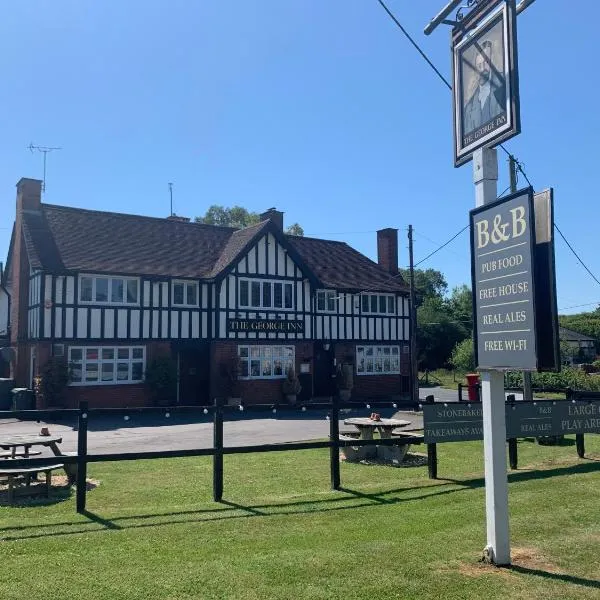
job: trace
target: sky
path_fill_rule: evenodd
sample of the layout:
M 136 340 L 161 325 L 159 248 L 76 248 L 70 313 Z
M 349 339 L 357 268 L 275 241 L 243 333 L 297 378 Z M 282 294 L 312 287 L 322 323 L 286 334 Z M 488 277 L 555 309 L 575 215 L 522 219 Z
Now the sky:
M 4 92 L 0 97 L 1 138 L 0 183 L 0 261 L 6 258 L 15 209 L 15 185 L 21 177 L 42 178 L 43 155 L 27 146 L 61 147 L 48 154 L 45 203 L 162 217 L 170 213 L 168 183 L 173 182 L 173 212 L 191 217 L 203 214 L 210 205 L 240 205 L 259 213 L 272 206 L 285 212 L 285 223 L 300 222 L 307 235 L 345 241 L 376 261 L 376 229 L 399 228 L 401 267 L 408 264 L 407 227 L 413 225 L 417 262 L 465 227 L 474 204 L 471 163 L 454 169 L 452 151 L 452 108 L 450 92 L 421 58 L 375 0 L 258 0 L 248 1 L 190 0 L 32 0 L 3 3 L 0 9 L 0 66 Z M 517 18 L 522 133 L 504 144 L 521 162 L 535 190 L 554 187 L 556 223 L 592 273 L 600 280 L 596 175 L 600 166 L 600 135 L 597 25 L 600 18 L 600 3 L 595 0 L 578 0 L 576 12 L 563 0 L 538 0 Z M 423 35 L 424 25 L 439 11 L 446 0 L 388 0 L 388 6 L 444 75 L 450 79 L 449 29 L 443 25 L 430 36 Z M 600 303 L 600 285 L 585 271 L 560 237 L 556 241 L 558 307 L 561 314 L 592 310 Z M 439 269 L 451 288 L 470 283 L 469 239 L 467 231 L 419 267 Z M 509 186 L 507 157 L 499 150 L 499 194 Z M 528 185 L 520 176 L 519 188 Z

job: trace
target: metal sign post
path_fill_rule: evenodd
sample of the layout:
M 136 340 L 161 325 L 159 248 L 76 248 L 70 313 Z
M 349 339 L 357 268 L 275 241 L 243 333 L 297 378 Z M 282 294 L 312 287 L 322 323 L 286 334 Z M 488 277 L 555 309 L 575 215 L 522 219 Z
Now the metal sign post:
M 497 565 L 510 565 L 510 547 L 508 501 L 508 487 L 506 461 L 506 431 L 504 377 L 502 371 L 484 370 L 481 374 L 481 392 L 483 417 L 485 481 L 486 504 L 487 542 L 485 550 L 486 558 Z M 496 201 L 498 172 L 497 150 L 489 148 L 480 148 L 473 153 L 473 173 L 475 188 L 476 208 Z

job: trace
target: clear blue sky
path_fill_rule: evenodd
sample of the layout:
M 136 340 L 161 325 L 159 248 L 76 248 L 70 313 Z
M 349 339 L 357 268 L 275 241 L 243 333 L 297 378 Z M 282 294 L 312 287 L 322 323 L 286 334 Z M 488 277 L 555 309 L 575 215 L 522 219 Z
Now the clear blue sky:
M 286 223 L 300 222 L 308 235 L 344 240 L 374 259 L 376 254 L 376 229 L 391 226 L 401 230 L 401 265 L 407 265 L 406 228 L 410 222 L 415 228 L 415 258 L 423 257 L 465 225 L 474 202 L 471 165 L 452 167 L 451 95 L 374 0 L 266 0 L 223 2 L 218 0 L 32 1 L 4 3 L 0 17 L 0 63 L 2 71 L 0 188 L 3 200 L 0 227 L 0 256 L 6 256 L 14 213 L 15 182 L 22 176 L 42 178 L 42 156 L 25 149 L 30 143 L 63 148 L 49 155 L 46 202 L 57 204 L 158 216 L 169 214 L 168 181 L 174 182 L 174 208 L 177 215 L 200 216 L 210 204 L 239 204 L 257 212 L 273 206 L 285 211 Z M 600 169 L 600 131 L 597 27 L 600 19 L 600 2 L 579 0 L 575 11 L 563 0 L 538 0 L 518 18 L 522 134 L 505 145 L 522 161 L 535 189 L 555 187 L 557 224 L 600 280 L 597 173 Z M 392 10 L 446 75 L 450 75 L 449 30 L 443 27 L 427 38 L 421 29 L 441 7 L 445 0 L 388 0 Z M 600 289 L 559 239 L 556 252 L 559 308 L 600 302 Z M 442 270 L 451 287 L 470 281 L 468 237 L 466 233 L 422 266 Z M 501 154 L 499 192 L 508 186 L 505 156 Z

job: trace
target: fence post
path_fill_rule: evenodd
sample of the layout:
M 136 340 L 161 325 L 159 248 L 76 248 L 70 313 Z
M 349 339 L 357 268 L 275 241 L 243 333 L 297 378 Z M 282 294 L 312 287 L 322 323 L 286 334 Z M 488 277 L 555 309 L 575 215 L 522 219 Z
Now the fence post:
M 430 479 L 437 479 L 437 445 L 434 443 L 430 444 L 427 444 L 428 475 Z
M 213 447 L 214 451 L 213 460 L 213 498 L 215 502 L 221 502 L 223 494 L 223 419 L 222 406 L 223 402 L 221 398 L 215 398 L 214 405 L 215 405 L 213 435 Z
M 518 456 L 517 443 L 517 439 L 513 438 L 508 439 L 509 461 L 511 470 L 516 470 L 518 467 Z
M 576 434 L 576 443 L 577 453 L 579 458 L 584 458 L 585 454 L 584 434 Z
M 82 400 L 79 404 L 78 427 L 77 475 L 76 484 L 76 512 L 83 513 L 86 508 L 86 491 L 87 469 L 87 442 L 88 420 L 88 401 Z
M 330 449 L 330 468 L 331 486 L 333 490 L 339 490 L 341 485 L 340 480 L 339 449 L 339 411 L 338 396 L 334 394 L 332 397 L 330 421 L 330 440 L 331 444 Z

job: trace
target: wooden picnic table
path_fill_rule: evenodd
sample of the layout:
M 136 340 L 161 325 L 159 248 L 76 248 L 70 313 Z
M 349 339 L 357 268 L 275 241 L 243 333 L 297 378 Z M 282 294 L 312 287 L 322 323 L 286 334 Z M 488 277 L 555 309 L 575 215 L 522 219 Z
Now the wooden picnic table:
M 374 434 L 376 430 L 382 439 L 391 439 L 393 430 L 397 428 L 406 427 L 412 423 L 406 420 L 393 418 L 381 418 L 377 420 L 366 417 L 354 417 L 343 420 L 345 425 L 354 425 L 360 432 L 359 440 L 374 440 Z M 400 445 L 364 446 L 349 450 L 345 449 L 346 457 L 352 460 L 360 460 L 377 457 L 387 462 L 397 464 L 401 462 L 405 455 L 408 449 L 408 444 L 398 444 Z
M 40 446 L 49 447 L 56 456 L 63 455 L 58 446 L 62 441 L 62 437 L 50 435 L 46 436 L 35 434 L 31 435 L 16 435 L 0 437 L 0 448 L 10 451 L 12 459 L 16 457 L 18 453 L 18 449 L 22 446 L 23 450 L 22 456 L 26 458 L 30 455 L 31 448 L 35 446 Z

